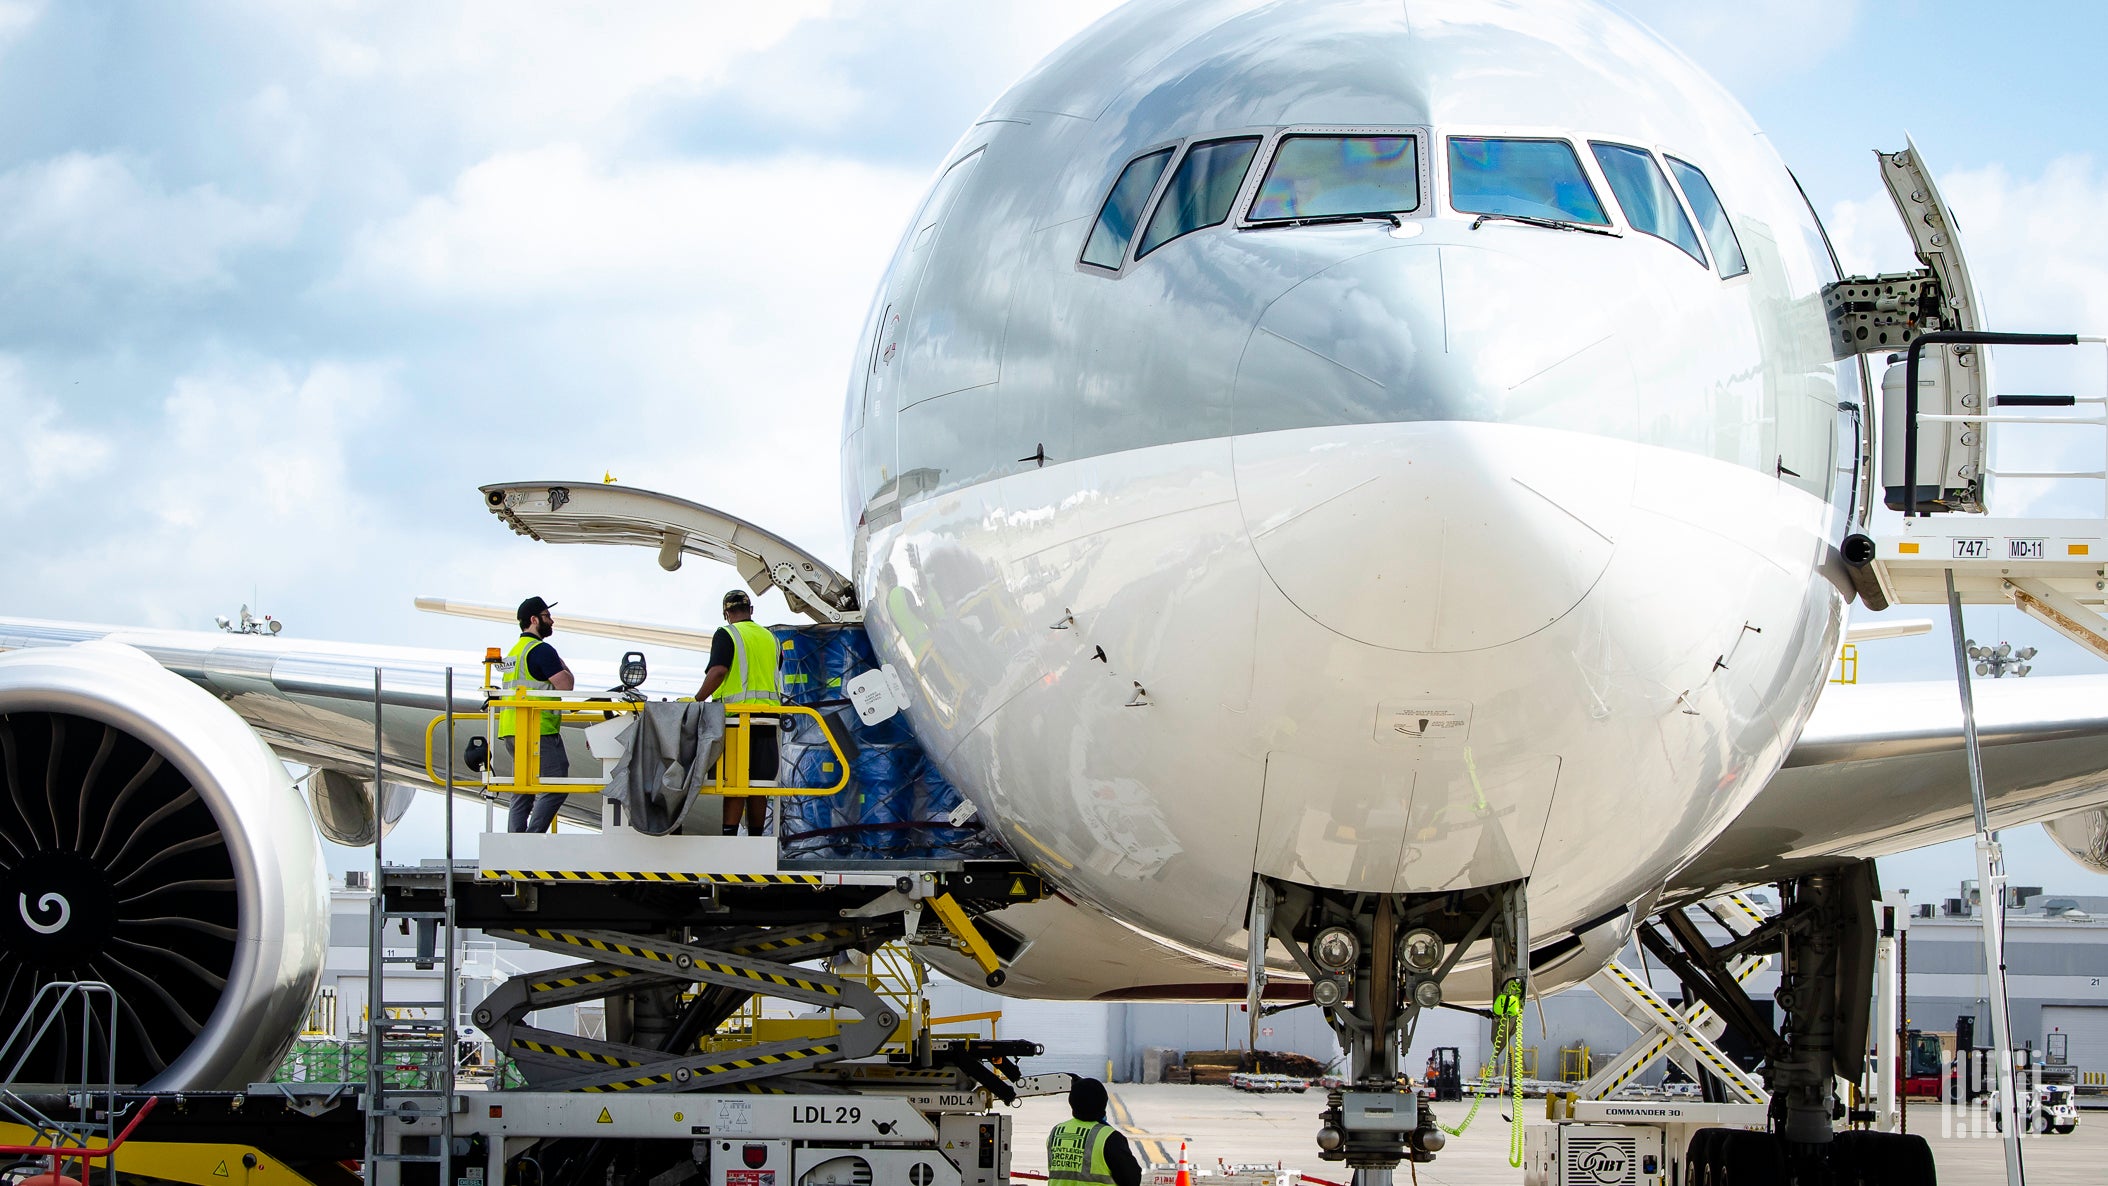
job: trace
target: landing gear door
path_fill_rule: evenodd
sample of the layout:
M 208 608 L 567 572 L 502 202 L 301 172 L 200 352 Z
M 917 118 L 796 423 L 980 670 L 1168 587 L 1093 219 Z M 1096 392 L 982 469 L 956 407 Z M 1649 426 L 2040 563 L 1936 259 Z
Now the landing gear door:
M 580 482 L 518 482 L 483 486 L 484 505 L 516 532 L 544 542 L 630 545 L 656 549 L 661 568 L 674 572 L 690 554 L 733 565 L 754 594 L 776 587 L 792 609 L 823 623 L 861 622 L 862 616 L 852 581 L 812 553 L 754 524 L 709 507 L 672 496 L 588 479 Z
M 1951 210 L 1940 195 L 1917 145 L 1907 137 L 1905 151 L 1877 154 L 1882 177 L 1919 258 L 1936 282 L 1938 301 L 1934 308 L 1921 304 L 1908 336 L 1942 330 L 1978 331 L 1986 328 Z M 1903 409 L 1900 397 L 1883 409 L 1884 473 L 1892 507 L 1900 507 L 1905 485 L 1917 489 L 1916 499 L 1944 510 L 1980 511 L 1989 449 L 1985 426 L 1935 422 L 1921 427 L 1918 473 L 1914 480 L 1902 475 Z M 1983 412 L 1991 388 L 1987 355 L 1979 347 L 1960 345 L 1927 349 L 1919 399 L 1921 413 L 1961 415 Z M 1900 370 L 1896 379 L 1883 385 L 1901 396 Z

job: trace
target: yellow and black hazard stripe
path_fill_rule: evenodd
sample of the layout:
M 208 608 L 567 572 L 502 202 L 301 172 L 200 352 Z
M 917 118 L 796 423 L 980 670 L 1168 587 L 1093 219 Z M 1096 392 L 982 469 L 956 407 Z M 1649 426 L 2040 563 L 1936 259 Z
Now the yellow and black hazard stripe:
M 1611 1082 L 1603 1092 L 1604 1097 L 1610 1095 L 1636 1074 L 1649 1065 L 1672 1044 L 1673 1039 L 1665 1035 L 1658 1035 L 1627 1070 Z M 1694 1033 L 1712 1014 L 1711 1007 L 1700 1001 L 1688 1016 L 1688 1022 Z M 1753 957 L 1746 960 L 1743 967 L 1734 975 L 1738 983 L 1744 983 L 1766 964 L 1764 959 Z
M 726 948 L 730 953 L 743 955 L 760 952 L 779 951 L 816 944 L 848 936 L 851 932 L 844 928 L 830 928 L 795 935 L 777 936 L 744 942 Z
M 642 946 L 595 938 L 574 933 L 532 928 L 510 928 L 511 933 L 539 938 L 546 941 L 671 964 L 675 963 L 673 955 Z
M 599 983 L 632 976 L 639 974 L 632 969 L 603 967 L 593 972 L 555 978 L 530 984 L 529 988 L 531 992 L 541 993 Z
M 602 939 L 576 933 L 532 928 L 509 928 L 510 933 L 538 938 L 550 943 L 557 943 L 662 963 L 686 971 L 701 970 L 725 976 L 830 996 L 841 996 L 841 988 L 837 985 L 772 971 L 766 971 L 704 959 L 694 959 L 684 968 L 674 953 L 640 945 Z
M 632 1067 L 643 1065 L 638 1060 L 621 1058 L 605 1054 L 516 1037 L 508 1044 L 514 1049 L 547 1056 L 577 1060 L 610 1067 Z
M 695 960 L 694 968 L 762 983 L 833 996 L 841 996 L 840 987 L 781 973 L 769 972 L 706 960 Z
M 1693 1036 L 1699 1036 L 1694 1028 L 1650 989 L 1642 985 L 1614 960 L 1605 967 L 1626 985 L 1646 1006 L 1679 1032 L 1687 1031 Z M 1695 1044 L 1690 1048 L 1707 1063 L 1722 1080 L 1752 1092 L 1756 1089 L 1741 1068 L 1717 1056 L 1705 1045 Z M 1631 1076 L 1630 1070 L 1619 1082 Z
M 479 874 L 485 880 L 509 879 L 520 881 L 569 882 L 642 882 L 672 884 L 793 885 L 820 885 L 824 878 L 815 874 L 716 874 L 662 871 L 486 869 Z
M 870 1066 L 855 1068 L 860 1078 L 890 1082 L 906 1082 L 955 1083 L 960 1080 L 960 1073 L 950 1070 L 937 1070 Z
M 728 1072 L 771 1066 L 783 1066 L 787 1064 L 837 1056 L 841 1050 L 837 1043 L 827 1043 L 798 1049 L 690 1068 L 691 1075 L 689 1082 Z M 677 1081 L 674 1073 L 668 1072 L 632 1079 L 580 1088 L 586 1092 L 620 1092 L 665 1085 Z

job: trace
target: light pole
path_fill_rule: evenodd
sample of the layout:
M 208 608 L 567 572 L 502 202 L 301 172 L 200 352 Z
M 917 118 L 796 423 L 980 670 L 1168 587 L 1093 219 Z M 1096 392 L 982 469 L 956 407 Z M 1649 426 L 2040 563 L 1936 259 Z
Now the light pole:
M 2016 652 L 2010 643 L 2002 642 L 1996 647 L 1981 646 L 1968 639 L 1965 643 L 1967 657 L 1975 663 L 1974 671 L 1977 676 L 2005 677 L 2009 673 L 2016 677 L 2026 677 L 2032 670 L 2027 661 L 2036 657 L 2037 648 L 2025 647 Z

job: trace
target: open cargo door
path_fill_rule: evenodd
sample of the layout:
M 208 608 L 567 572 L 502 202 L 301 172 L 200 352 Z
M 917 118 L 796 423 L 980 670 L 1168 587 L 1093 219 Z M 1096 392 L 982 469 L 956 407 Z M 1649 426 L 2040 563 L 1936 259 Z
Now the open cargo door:
M 483 486 L 485 505 L 517 533 L 548 543 L 626 545 L 656 549 L 662 569 L 676 571 L 691 554 L 732 565 L 755 595 L 777 588 L 792 609 L 822 623 L 851 623 L 863 620 L 852 581 L 822 560 L 780 536 L 716 509 L 669 495 L 588 480 L 581 482 L 512 482 Z

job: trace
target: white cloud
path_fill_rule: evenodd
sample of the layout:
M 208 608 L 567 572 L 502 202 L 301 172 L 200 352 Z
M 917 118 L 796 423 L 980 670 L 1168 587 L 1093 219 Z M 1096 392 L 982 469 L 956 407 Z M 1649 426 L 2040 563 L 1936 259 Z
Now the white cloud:
M 609 7 L 550 4 L 527 8 L 497 0 L 474 0 L 460 4 L 408 4 L 375 12 L 360 5 L 325 11 L 260 3 L 252 15 L 281 29 L 285 42 L 314 63 L 325 85 L 334 80 L 361 86 L 380 85 L 394 95 L 414 94 L 477 143 L 500 144 L 572 135 L 619 117 L 638 97 L 659 93 L 694 93 L 722 80 L 736 60 L 779 41 L 800 25 L 829 11 L 827 0 L 777 0 L 763 4 L 698 4 L 669 0 Z
M 0 48 L 17 39 L 29 30 L 43 14 L 47 6 L 44 0 L 0 0 Z
M 32 391 L 19 358 L 0 356 L 0 457 L 0 473 L 10 474 L 10 486 L 24 506 L 57 487 L 92 477 L 107 467 L 112 447 L 104 437 L 67 424 L 55 402 Z
M 384 292 L 437 302 L 506 307 L 552 301 L 570 304 L 616 300 L 635 305 L 665 300 L 749 305 L 790 288 L 864 282 L 873 277 L 859 266 L 888 253 L 925 178 L 923 173 L 798 155 L 763 161 L 669 161 L 606 167 L 573 144 L 495 155 L 462 172 L 447 193 L 422 199 L 402 215 L 366 229 L 355 238 L 338 286 L 368 293 Z
M 1122 0 L 1072 0 L 1056 4 L 931 2 L 903 5 L 875 0 L 844 0 L 825 19 L 809 22 L 779 43 L 737 61 L 724 82 L 749 107 L 810 128 L 836 129 L 876 118 L 899 119 L 922 95 L 884 94 L 890 83 L 858 58 L 879 55 L 942 69 L 942 84 L 980 106 L 990 102 L 1059 45 L 1119 5 Z
M 47 488 L 66 497 L 0 507 L 0 533 L 8 539 L 11 563 L 0 570 L 0 604 L 6 612 L 154 626 L 209 628 L 209 615 L 247 601 L 273 613 L 286 601 L 342 612 L 367 597 L 377 558 L 398 554 L 420 525 L 387 523 L 372 510 L 383 485 L 356 471 L 362 440 L 392 409 L 398 386 L 390 367 L 325 360 L 298 370 L 250 357 L 212 363 L 174 380 L 157 406 L 110 423 L 104 438 L 69 428 L 28 404 L 31 448 L 58 459 Z M 19 435 L 24 406 L 10 400 L 12 368 L 0 365 L 0 414 Z M 0 439 L 0 472 L 8 469 L 7 443 Z
M 230 283 L 225 257 L 246 248 L 286 242 L 298 224 L 291 208 L 244 203 L 227 196 L 211 183 L 174 191 L 158 185 L 133 162 L 115 155 L 72 152 L 13 169 L 0 176 L 0 252 L 19 287 L 46 281 L 72 286 L 86 279 L 119 279 L 163 289 L 215 288 Z

